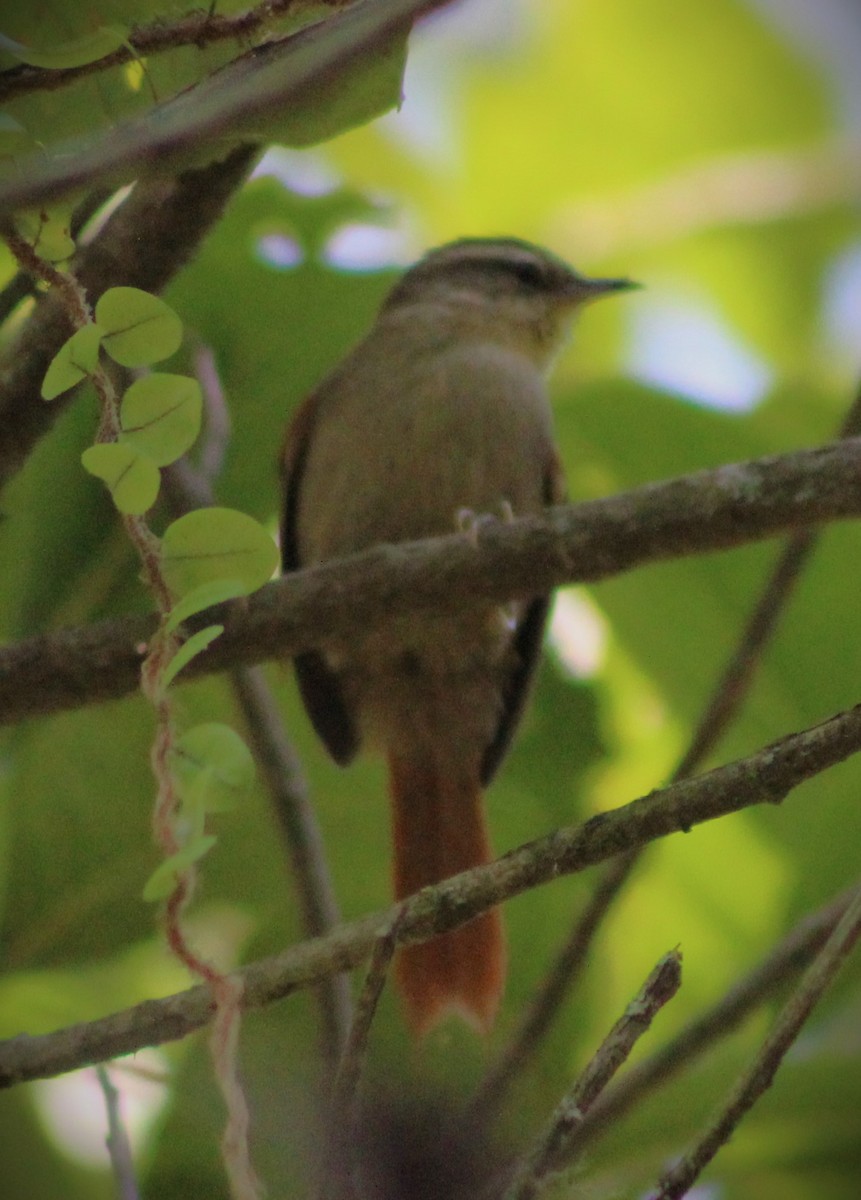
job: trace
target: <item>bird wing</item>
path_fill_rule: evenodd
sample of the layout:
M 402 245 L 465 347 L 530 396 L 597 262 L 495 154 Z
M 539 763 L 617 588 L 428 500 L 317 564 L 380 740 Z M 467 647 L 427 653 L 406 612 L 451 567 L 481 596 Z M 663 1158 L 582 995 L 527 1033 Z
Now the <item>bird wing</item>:
M 516 631 L 513 644 L 513 665 L 503 687 L 503 703 L 499 722 L 493 738 L 483 754 L 481 765 L 481 781 L 483 786 L 487 786 L 506 755 L 530 695 L 540 657 L 543 635 L 551 598 L 546 596 L 534 600 L 528 608 Z M 547 505 L 562 503 L 568 497 L 562 464 L 554 449 L 547 467 L 544 483 L 544 497 Z
M 358 734 L 348 708 L 337 676 L 329 667 L 323 654 L 316 649 L 296 655 L 294 663 L 300 693 L 313 726 L 334 760 L 341 765 L 349 763 L 357 752 L 359 741 Z M 317 414 L 319 392 L 312 392 L 301 404 L 289 425 L 280 456 L 283 497 L 281 532 L 282 571 L 286 574 L 301 568 L 297 534 L 297 515 L 304 465 Z

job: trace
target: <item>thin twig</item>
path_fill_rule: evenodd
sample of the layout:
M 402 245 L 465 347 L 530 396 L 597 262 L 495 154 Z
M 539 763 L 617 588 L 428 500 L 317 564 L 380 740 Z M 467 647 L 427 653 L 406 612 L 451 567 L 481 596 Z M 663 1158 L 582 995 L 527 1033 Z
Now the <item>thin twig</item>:
M 659 1010 L 676 995 L 681 983 L 681 954 L 676 949 L 663 957 L 650 974 L 640 991 L 614 1026 L 578 1079 L 561 1101 L 532 1151 L 526 1156 L 506 1195 L 506 1200 L 533 1200 L 547 1184 L 550 1177 L 564 1169 L 568 1163 L 570 1142 L 591 1106 L 628 1057 L 639 1038 L 646 1033 Z
M 204 400 L 205 422 L 200 441 L 198 456 L 199 470 L 211 484 L 221 475 L 226 454 L 231 442 L 232 422 L 214 352 L 208 344 L 198 344 L 194 352 L 195 374 L 201 385 Z
M 296 752 L 288 736 L 270 688 L 260 668 L 242 668 L 231 673 L 231 683 L 243 713 L 256 760 L 263 773 L 276 818 L 291 860 L 293 881 L 298 895 L 305 937 L 321 936 L 337 925 L 340 915 L 321 832 Z M 323 1061 L 332 1071 L 345 1044 L 351 1020 L 352 1007 L 348 975 L 336 974 L 323 980 L 317 990 L 321 1024 L 321 1048 Z
M 136 1181 L 131 1148 L 120 1111 L 120 1095 L 110 1078 L 107 1068 L 99 1064 L 96 1068 L 96 1075 L 105 1100 L 108 1127 L 107 1131 L 106 1142 L 112 1169 L 116 1183 L 118 1200 L 139 1200 L 139 1192 Z
M 736 1030 L 749 1015 L 776 995 L 793 975 L 803 970 L 826 942 L 861 884 L 856 883 L 820 909 L 804 918 L 745 976 L 734 984 L 716 1004 L 693 1020 L 652 1055 L 633 1066 L 600 1097 L 571 1141 L 570 1156 L 591 1148 L 599 1136 L 651 1092 L 661 1087 L 707 1050 Z
M 614 897 L 628 876 L 633 855 L 622 855 L 610 862 L 585 909 L 578 917 L 569 935 L 546 975 L 540 987 L 499 1056 L 486 1072 L 469 1106 L 469 1119 L 475 1122 L 490 1123 L 499 1110 L 513 1082 L 529 1063 L 533 1062 L 538 1048 L 582 968 L 595 931 Z
M 779 802 L 791 789 L 861 750 L 861 709 L 860 705 L 814 727 L 789 736 L 747 758 L 652 793 L 614 811 L 598 814 L 579 826 L 562 829 L 511 851 L 489 866 L 478 867 L 424 889 L 403 903 L 403 923 L 396 934 L 399 945 L 419 943 L 462 925 L 492 907 L 558 877 L 594 866 L 638 845 L 757 804 Z M 56 1074 L 185 1036 L 212 1019 L 212 1000 L 207 990 L 199 986 L 180 994 L 146 1002 L 119 1013 L 45 1035 L 23 1035 L 0 1043 L 0 1087 Z M 342 926 L 327 935 L 250 965 L 237 973 L 245 983 L 244 1007 L 260 1007 L 316 983 L 328 975 L 352 969 L 369 955 L 381 931 L 389 927 L 396 910 L 390 909 Z
M 328 1161 L 323 1164 L 324 1175 L 320 1192 L 321 1200 L 346 1200 L 353 1195 L 353 1169 L 352 1154 L 357 1127 L 359 1086 L 366 1059 L 370 1032 L 397 943 L 397 936 L 405 910 L 400 905 L 390 926 L 376 941 L 344 1049 L 333 1084 L 329 1108 Z
M 728 1141 L 741 1120 L 772 1083 L 785 1055 L 796 1039 L 815 1006 L 832 983 L 861 934 L 861 888 L 858 888 L 842 917 L 778 1017 L 759 1054 L 740 1078 L 723 1108 L 698 1142 L 661 1180 L 652 1200 L 677 1200 L 684 1196 L 721 1147 Z

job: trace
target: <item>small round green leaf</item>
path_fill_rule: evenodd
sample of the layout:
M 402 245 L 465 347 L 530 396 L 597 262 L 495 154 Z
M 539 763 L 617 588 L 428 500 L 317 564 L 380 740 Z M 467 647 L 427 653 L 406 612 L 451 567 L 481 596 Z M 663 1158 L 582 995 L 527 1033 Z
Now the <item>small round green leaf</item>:
M 194 444 L 200 429 L 202 406 L 202 392 L 197 381 L 187 376 L 163 373 L 153 373 L 132 383 L 123 397 L 120 413 L 122 439 L 150 458 L 159 466 L 166 466 L 180 458 Z
M 139 515 L 147 511 L 154 503 L 160 486 L 160 472 L 155 464 L 126 443 L 100 443 L 86 448 L 81 457 L 82 465 L 89 473 L 104 481 L 110 491 L 117 509 L 124 514 Z
M 174 631 L 188 618 L 213 606 L 245 594 L 245 589 L 241 582 L 234 580 L 220 580 L 210 583 L 204 584 L 188 593 L 173 607 L 165 624 L 165 632 L 169 633 Z
M 143 890 L 143 899 L 147 902 L 158 902 L 166 899 L 171 895 L 184 872 L 208 853 L 216 843 L 217 837 L 203 834 L 194 838 L 182 849 L 162 862 L 150 876 Z
M 253 783 L 255 771 L 254 760 L 244 741 L 231 727 L 220 723 L 210 722 L 193 727 L 181 736 L 175 744 L 171 760 L 171 768 L 176 784 L 184 803 L 202 807 L 209 812 L 224 811 L 232 808 Z
M 158 297 L 136 288 L 123 286 L 109 289 L 100 297 L 95 310 L 96 320 L 103 330 L 103 346 L 114 360 L 124 366 L 137 367 L 151 364 L 166 358 L 177 350 L 182 340 L 182 325 L 180 319 L 166 303 Z
M 209 507 L 196 510 L 181 517 L 168 527 L 162 539 L 162 570 L 169 587 L 180 598 L 207 583 L 231 580 L 242 586 L 242 595 L 251 593 L 268 581 L 277 565 L 278 553 L 272 538 L 258 522 L 244 513 L 220 507 Z
M 162 691 L 166 690 L 175 677 L 196 655 L 200 653 L 217 637 L 223 632 L 224 626 L 219 624 L 213 624 L 197 632 L 186 640 L 174 655 L 165 669 L 162 673 L 159 683 Z
M 0 47 L 10 53 L 20 61 L 29 65 L 50 69 L 72 68 L 86 65 L 99 60 L 126 44 L 128 32 L 118 25 L 104 25 L 88 34 L 51 47 L 31 47 L 18 42 L 4 35 L 0 37 Z
M 41 394 L 43 399 L 52 400 L 80 382 L 94 371 L 98 363 L 101 329 L 95 324 L 87 324 L 75 332 L 63 345 L 52 360 L 42 384 Z

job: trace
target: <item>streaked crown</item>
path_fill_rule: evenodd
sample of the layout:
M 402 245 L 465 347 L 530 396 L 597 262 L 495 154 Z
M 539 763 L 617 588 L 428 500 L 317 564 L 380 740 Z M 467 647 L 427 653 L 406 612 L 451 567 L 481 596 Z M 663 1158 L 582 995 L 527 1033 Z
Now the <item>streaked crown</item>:
M 491 341 L 526 354 L 541 369 L 546 369 L 566 335 L 572 315 L 584 302 L 639 286 L 626 278 L 588 278 L 579 274 L 553 253 L 521 239 L 507 238 L 463 238 L 430 251 L 404 275 L 383 303 L 382 318 L 408 319 L 413 325 L 422 318 L 457 335 Z
M 633 288 L 639 286 L 625 278 L 589 278 L 579 274 L 552 252 L 523 240 L 507 238 L 463 238 L 432 250 L 407 272 L 388 298 L 387 304 L 413 300 L 418 293 L 424 298 L 436 293 L 475 292 L 484 297 L 518 296 L 556 300 L 564 306 L 574 306 L 607 293 Z

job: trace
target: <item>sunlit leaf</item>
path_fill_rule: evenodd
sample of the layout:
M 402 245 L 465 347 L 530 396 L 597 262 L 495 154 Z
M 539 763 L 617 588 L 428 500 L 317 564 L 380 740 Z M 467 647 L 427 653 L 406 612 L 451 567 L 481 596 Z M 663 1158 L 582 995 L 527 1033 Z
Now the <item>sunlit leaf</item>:
M 171 760 L 171 768 L 178 787 L 185 801 L 200 804 L 208 811 L 224 811 L 232 808 L 251 786 L 255 773 L 254 761 L 250 751 L 241 737 L 228 725 L 211 722 L 198 725 L 184 733 L 176 742 Z
M 162 565 L 165 577 L 171 590 L 181 597 L 204 584 L 217 581 L 232 580 L 242 584 L 245 593 L 253 592 L 270 579 L 278 561 L 277 548 L 266 530 L 251 517 L 234 510 L 217 507 L 209 507 L 196 510 L 178 519 L 166 529 L 162 542 Z
M 196 655 L 200 653 L 223 632 L 224 626 L 219 624 L 214 624 L 198 631 L 187 639 L 178 650 L 161 676 L 160 682 L 162 690 L 166 689 L 177 675 Z
M 160 864 L 149 878 L 143 889 L 143 899 L 148 902 L 159 902 L 170 896 L 182 875 L 187 869 L 206 855 L 218 841 L 214 835 L 201 834 L 193 839 L 183 848 Z
M 131 515 L 140 515 L 147 511 L 156 500 L 160 484 L 160 473 L 157 466 L 148 458 L 126 443 L 100 443 L 87 448 L 81 456 L 82 464 L 88 472 L 105 482 L 119 511 Z
M 136 288 L 121 286 L 111 288 L 100 297 L 95 309 L 96 321 L 104 331 L 103 346 L 115 361 L 126 367 L 138 367 L 152 364 L 170 356 L 177 350 L 182 340 L 182 323 L 170 307 L 158 297 Z
M 124 395 L 120 411 L 122 439 L 149 457 L 159 466 L 166 466 L 181 457 L 193 444 L 199 434 L 202 408 L 202 395 L 200 386 L 196 380 L 187 376 L 162 373 L 154 373 L 134 381 Z
M 218 580 L 211 583 L 206 583 L 186 594 L 172 609 L 165 626 L 166 632 L 171 632 L 191 616 L 213 606 L 245 594 L 246 590 L 239 580 Z
M 98 325 L 90 323 L 77 330 L 63 345 L 53 359 L 44 378 L 41 391 L 42 399 L 52 400 L 80 382 L 94 371 L 97 366 L 101 339 L 101 331 Z

